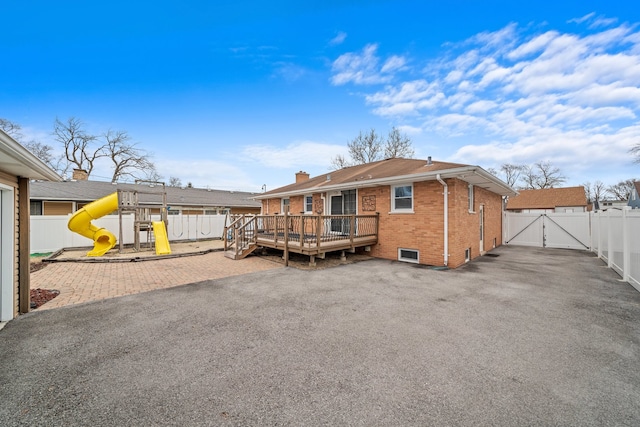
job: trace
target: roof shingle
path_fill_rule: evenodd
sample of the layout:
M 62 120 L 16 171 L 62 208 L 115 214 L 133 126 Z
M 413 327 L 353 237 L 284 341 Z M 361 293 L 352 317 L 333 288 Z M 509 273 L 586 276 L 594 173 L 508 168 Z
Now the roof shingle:
M 519 195 L 509 198 L 507 204 L 506 210 L 537 209 L 553 209 L 557 207 L 576 206 L 587 206 L 585 190 L 583 186 L 577 186 L 575 187 L 557 188 L 526 190 L 519 190 Z
M 86 202 L 96 200 L 118 190 L 136 190 L 140 192 L 162 194 L 162 186 L 151 186 L 147 184 L 113 184 L 109 182 L 95 181 L 71 181 L 55 182 L 35 181 L 30 184 L 30 198 L 37 200 L 65 200 Z M 255 193 L 194 188 L 167 187 L 165 187 L 168 205 L 185 206 L 250 207 L 261 207 L 260 203 L 252 199 Z M 156 202 L 159 197 L 153 195 L 148 196 L 141 194 L 140 201 Z

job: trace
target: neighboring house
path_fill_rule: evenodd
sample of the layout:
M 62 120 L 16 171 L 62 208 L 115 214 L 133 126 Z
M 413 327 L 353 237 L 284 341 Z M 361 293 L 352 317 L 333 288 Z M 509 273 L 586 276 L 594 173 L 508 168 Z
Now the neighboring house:
M 340 222 L 340 217 L 331 217 L 324 226 L 323 235 L 342 232 L 346 236 L 351 232 L 352 250 L 358 244 L 353 242 L 359 238 L 351 230 L 360 228 L 360 221 L 365 222 L 364 216 L 377 215 L 377 239 L 366 247 L 374 257 L 438 266 L 456 267 L 502 244 L 502 197 L 518 194 L 505 183 L 478 166 L 413 159 L 395 158 L 346 168 L 312 178 L 305 172 L 297 172 L 296 183 L 255 196 L 262 202 L 263 224 L 269 217 L 282 215 L 285 208 L 302 219 L 307 219 L 304 229 L 314 224 L 316 216 L 318 225 L 329 215 L 360 215 Z
M 86 204 L 119 190 L 136 190 L 142 193 L 139 200 L 149 203 L 161 203 L 162 199 L 158 196 L 163 192 L 163 186 L 148 184 L 113 184 L 109 182 L 93 181 L 87 180 L 85 171 L 74 170 L 74 179 L 69 181 L 55 182 L 33 182 L 31 186 L 31 215 L 66 215 L 77 211 Z M 165 186 L 166 201 L 169 208 L 168 213 L 172 215 L 235 214 L 258 214 L 260 210 L 260 203 L 253 200 L 255 193 Z
M 506 208 L 506 212 L 521 213 L 543 213 L 566 212 L 586 212 L 588 204 L 586 197 L 584 186 L 577 186 L 575 187 L 539 189 L 529 190 L 519 190 L 519 195 L 513 197 L 509 197 Z
M 28 313 L 30 306 L 30 281 L 29 264 L 30 260 L 29 239 L 29 201 L 30 179 L 50 180 L 56 181 L 61 179 L 56 173 L 7 134 L 0 129 L 0 321 L 7 321 L 12 319 L 20 313 Z
M 629 198 L 627 206 L 629 206 L 633 209 L 640 209 L 640 181 L 635 181 L 632 190 L 631 194 Z
M 601 200 L 603 201 L 599 201 L 598 206 L 599 204 L 599 209 L 593 209 L 596 210 L 601 210 L 605 211 L 609 209 L 615 209 L 620 210 L 627 206 L 628 206 L 629 201 L 625 200 Z

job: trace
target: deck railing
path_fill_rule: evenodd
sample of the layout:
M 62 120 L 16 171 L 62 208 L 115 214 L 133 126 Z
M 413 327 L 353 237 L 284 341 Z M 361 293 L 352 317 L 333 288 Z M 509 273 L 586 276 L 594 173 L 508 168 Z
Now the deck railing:
M 289 251 L 314 255 L 336 250 L 356 249 L 356 247 L 367 246 L 377 242 L 379 226 L 379 215 L 295 215 L 284 214 L 280 215 L 244 215 L 229 219 L 233 221 L 225 228 L 224 236 L 225 240 L 225 251 L 233 251 L 236 257 L 257 246 L 271 247 L 284 250 L 286 260 Z
M 275 243 L 294 242 L 301 248 L 311 248 L 315 246 L 320 248 L 321 244 L 349 240 L 353 246 L 357 238 L 372 237 L 377 237 L 378 231 L 378 215 L 257 215 L 256 220 L 256 235 L 259 240 L 269 240 Z

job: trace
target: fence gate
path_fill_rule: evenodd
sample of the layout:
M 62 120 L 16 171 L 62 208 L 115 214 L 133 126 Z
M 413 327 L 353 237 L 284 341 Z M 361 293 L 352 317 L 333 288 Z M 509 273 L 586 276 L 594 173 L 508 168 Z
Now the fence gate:
M 588 212 L 570 213 L 505 213 L 503 224 L 504 229 L 503 240 L 505 244 L 542 247 L 590 250 L 590 235 L 589 216 Z

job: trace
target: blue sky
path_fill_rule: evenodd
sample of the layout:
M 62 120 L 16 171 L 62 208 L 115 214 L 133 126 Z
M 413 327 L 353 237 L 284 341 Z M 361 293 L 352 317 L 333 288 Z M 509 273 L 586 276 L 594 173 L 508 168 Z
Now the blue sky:
M 640 139 L 640 6 L 632 1 L 446 1 L 255 1 L 53 2 L 29 1 L 4 2 L 1 46 L 4 61 L 0 71 L 0 116 L 22 125 L 25 138 L 56 145 L 51 136 L 54 118 L 78 117 L 91 133 L 125 129 L 140 148 L 151 151 L 160 175 L 177 177 L 196 186 L 257 192 L 292 183 L 295 171 L 304 170 L 313 176 L 329 172 L 332 156 L 346 153 L 346 144 L 360 132 L 373 128 L 383 135 L 395 125 L 412 139 L 417 157 L 497 168 L 503 163 L 531 164 L 537 161 L 551 161 L 568 177 L 567 186 L 598 180 L 610 185 L 627 178 L 640 178 L 640 165 L 634 164 L 627 150 Z M 110 179 L 107 163 L 94 169 L 92 179 Z

